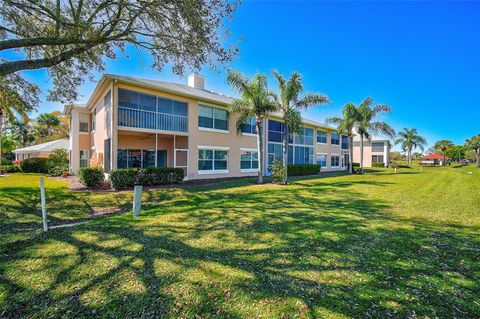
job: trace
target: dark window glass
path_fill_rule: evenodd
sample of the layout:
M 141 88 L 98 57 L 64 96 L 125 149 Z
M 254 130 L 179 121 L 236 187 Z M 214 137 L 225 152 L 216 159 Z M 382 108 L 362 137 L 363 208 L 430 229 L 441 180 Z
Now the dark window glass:
M 142 94 L 139 94 L 139 108 L 143 110 L 152 112 L 156 112 L 156 97 L 154 96 Z
M 317 131 L 317 143 L 322 143 L 326 144 L 327 142 L 327 133 L 324 131 Z
M 183 102 L 173 101 L 173 109 L 172 114 L 180 116 L 188 116 L 188 104 Z
M 128 150 L 128 166 L 131 167 L 135 168 L 138 167 L 142 167 L 142 151 L 138 149 L 134 150 Z
M 139 108 L 138 103 L 139 105 L 139 94 L 135 92 L 127 90 L 121 89 L 118 90 L 119 94 L 119 106 L 128 108 L 137 109 Z
M 124 149 L 118 149 L 117 160 L 117 168 L 127 168 L 128 166 L 128 150 Z
M 155 150 L 144 150 L 143 153 L 143 167 L 154 167 L 155 165 Z
M 336 133 L 331 133 L 331 144 L 334 145 L 339 145 L 339 135 Z
M 341 136 L 342 144 L 342 149 L 348 149 L 348 137 L 343 135 Z
M 88 123 L 84 122 L 80 122 L 79 127 L 79 131 L 82 132 L 88 132 Z

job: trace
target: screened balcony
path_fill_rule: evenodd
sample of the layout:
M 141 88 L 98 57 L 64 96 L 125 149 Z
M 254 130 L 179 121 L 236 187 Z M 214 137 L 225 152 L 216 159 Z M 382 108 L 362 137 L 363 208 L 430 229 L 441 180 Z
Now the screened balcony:
M 123 89 L 119 89 L 118 120 L 118 127 L 124 127 L 179 132 L 188 132 L 188 104 L 184 102 L 176 101 Z

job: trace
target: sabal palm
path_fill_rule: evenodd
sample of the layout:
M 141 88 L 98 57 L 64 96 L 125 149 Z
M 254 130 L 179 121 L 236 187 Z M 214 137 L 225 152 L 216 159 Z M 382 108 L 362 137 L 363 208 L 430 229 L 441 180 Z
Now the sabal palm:
M 277 106 L 273 99 L 272 94 L 268 89 L 266 76 L 262 74 L 257 74 L 250 80 L 244 75 L 236 71 L 230 71 L 227 76 L 227 83 L 239 93 L 240 98 L 236 99 L 231 103 L 230 108 L 231 112 L 239 113 L 239 117 L 236 124 L 237 131 L 241 130 L 242 125 L 246 124 L 251 118 L 255 118 L 256 122 L 258 157 L 258 183 L 263 183 L 263 170 L 264 152 L 263 131 L 265 118 L 268 114 L 277 110 Z
M 4 125 L 7 120 L 12 122 L 19 117 L 22 121 L 26 123 L 29 119 L 27 113 L 29 107 L 23 99 L 16 93 L 12 91 L 4 90 L 3 87 L 0 91 L 0 139 L 1 139 L 3 132 Z M 0 145 L 0 158 L 2 154 L 1 142 Z
M 421 136 L 417 134 L 417 129 L 413 128 L 411 129 L 405 128 L 400 132 L 398 133 L 399 137 L 395 142 L 395 144 L 401 144 L 402 149 L 407 152 L 408 165 L 411 165 L 412 150 L 417 148 L 423 151 L 426 144 L 426 139 Z
M 329 103 L 328 97 L 322 94 L 314 93 L 307 93 L 302 96 L 304 89 L 301 75 L 297 72 L 293 72 L 289 79 L 285 79 L 281 74 L 276 71 L 273 71 L 273 76 L 277 79 L 278 85 L 278 90 L 279 94 L 276 98 L 279 110 L 283 113 L 284 129 L 283 136 L 282 159 L 284 170 L 284 175 L 282 181 L 283 185 L 288 182 L 288 173 L 287 169 L 288 159 L 288 149 L 289 135 L 292 134 L 299 133 L 302 123 L 302 119 L 299 111 L 317 105 Z
M 437 142 L 436 142 L 433 148 L 442 155 L 443 159 L 442 165 L 446 165 L 446 156 L 447 150 L 451 148 L 451 147 L 455 145 L 450 141 L 448 140 L 441 140 Z
M 349 162 L 348 164 L 350 173 L 353 173 L 352 156 L 353 158 L 353 143 L 352 145 L 353 132 L 356 122 L 356 106 L 352 103 L 347 103 L 343 108 L 342 113 L 342 117 L 339 116 L 327 118 L 327 123 L 336 124 L 337 126 L 337 131 L 342 134 L 346 135 L 348 139 L 349 155 Z
M 391 137 L 395 137 L 395 131 L 390 125 L 383 121 L 375 121 L 375 119 L 379 114 L 392 112 L 390 106 L 386 104 L 381 104 L 373 105 L 373 98 L 367 97 L 356 109 L 355 113 L 357 134 L 358 133 L 360 137 L 360 162 L 361 172 L 363 173 L 364 140 L 366 139 L 370 140 L 372 133 L 379 133 Z
M 474 150 L 476 155 L 476 166 L 480 168 L 480 134 L 479 134 L 475 136 L 474 136 L 466 141 L 466 145 L 465 146 L 469 148 Z

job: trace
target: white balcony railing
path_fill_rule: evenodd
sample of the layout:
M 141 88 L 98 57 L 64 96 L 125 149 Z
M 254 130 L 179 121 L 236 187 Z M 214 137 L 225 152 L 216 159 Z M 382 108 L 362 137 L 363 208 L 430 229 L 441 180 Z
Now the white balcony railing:
M 188 132 L 188 116 L 181 116 L 177 115 L 160 113 L 149 111 L 128 108 L 122 107 L 118 107 L 118 126 L 128 127 L 149 129 L 180 132 Z

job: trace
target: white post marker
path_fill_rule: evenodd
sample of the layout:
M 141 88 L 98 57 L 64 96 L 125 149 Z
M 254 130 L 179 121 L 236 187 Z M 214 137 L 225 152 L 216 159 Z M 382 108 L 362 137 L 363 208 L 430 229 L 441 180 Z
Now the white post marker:
M 40 185 L 41 199 L 42 213 L 43 229 L 46 233 L 48 231 L 47 216 L 46 209 L 45 190 L 44 183 L 44 179 L 42 176 L 40 179 Z
M 133 211 L 133 216 L 135 217 L 140 215 L 141 205 L 142 190 L 142 186 L 141 185 L 137 185 L 135 186 L 134 187 L 134 192 Z
M 394 169 L 395 171 L 395 175 L 397 172 L 397 167 L 395 167 Z

